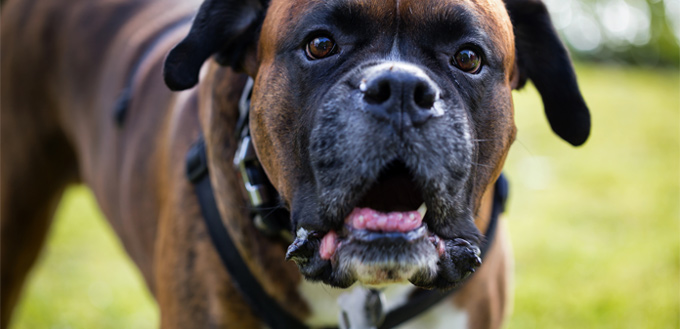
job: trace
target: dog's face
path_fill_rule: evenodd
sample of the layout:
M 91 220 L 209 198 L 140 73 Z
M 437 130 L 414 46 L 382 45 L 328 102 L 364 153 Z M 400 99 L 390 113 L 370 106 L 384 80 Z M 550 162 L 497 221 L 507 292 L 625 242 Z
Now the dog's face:
M 447 282 L 457 282 L 477 266 L 480 234 L 473 224 L 474 212 L 485 189 L 496 178 L 514 134 L 510 81 L 514 64 L 514 46 L 512 28 L 503 3 L 468 6 L 460 1 L 364 1 L 273 1 L 264 22 L 260 40 L 260 64 L 253 95 L 251 129 L 261 160 L 271 179 L 291 208 L 299 245 L 317 237 L 319 244 L 310 254 L 307 247 L 294 246 L 291 255 L 306 275 L 339 286 L 347 286 L 358 280 L 367 285 L 409 280 L 421 286 L 432 286 L 440 273 Z
M 522 69 L 522 55 L 518 60 L 513 27 L 504 3 L 499 0 L 403 0 L 399 1 L 367 0 L 300 1 L 272 0 L 263 19 L 257 19 L 265 5 L 224 1 L 235 8 L 250 8 L 238 24 L 234 23 L 236 34 L 247 40 L 256 25 L 260 30 L 258 42 L 249 47 L 258 51 L 256 68 L 249 71 L 256 76 L 251 105 L 251 130 L 260 161 L 291 212 L 296 238 L 286 257 L 295 261 L 307 279 L 321 280 L 333 286 L 346 287 L 357 281 L 372 285 L 409 281 L 418 286 L 446 288 L 457 285 L 480 265 L 481 234 L 473 223 L 483 195 L 498 176 L 515 133 L 511 90 L 528 79 L 541 80 L 529 69 Z M 569 141 L 578 145 L 585 137 L 567 122 L 554 123 L 546 100 L 546 110 L 555 130 L 577 135 Z M 246 63 L 223 45 L 211 50 L 230 62 Z M 542 4 L 536 1 L 515 1 L 507 4 L 510 11 L 513 4 Z M 166 75 L 181 69 L 166 66 Z M 560 108 L 558 113 L 581 113 Z M 233 36 L 221 42 L 235 44 Z M 167 61 L 173 64 L 172 52 Z

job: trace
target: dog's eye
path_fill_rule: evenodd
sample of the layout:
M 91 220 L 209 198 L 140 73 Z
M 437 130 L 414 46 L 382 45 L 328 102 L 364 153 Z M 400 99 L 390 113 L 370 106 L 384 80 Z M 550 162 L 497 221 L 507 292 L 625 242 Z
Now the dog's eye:
M 315 38 L 308 43 L 306 47 L 306 52 L 307 56 L 311 59 L 319 59 L 327 57 L 335 53 L 336 51 L 336 47 L 335 42 L 331 39 L 325 36 L 321 36 Z
M 458 52 L 454 57 L 452 61 L 452 64 L 460 69 L 465 72 L 470 73 L 477 73 L 481 67 L 481 57 L 479 56 L 473 51 L 469 49 L 465 49 Z

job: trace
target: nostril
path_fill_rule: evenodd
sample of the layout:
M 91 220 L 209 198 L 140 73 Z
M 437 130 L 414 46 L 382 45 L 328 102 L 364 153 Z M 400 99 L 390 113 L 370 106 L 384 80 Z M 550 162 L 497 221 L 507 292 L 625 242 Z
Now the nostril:
M 432 108 L 436 99 L 436 93 L 426 82 L 421 82 L 416 85 L 414 92 L 414 101 L 417 106 L 424 109 L 428 109 Z
M 364 92 L 364 97 L 367 103 L 372 104 L 381 104 L 387 101 L 391 96 L 391 91 L 390 82 L 386 79 L 380 79 L 376 81 L 371 81 L 366 88 Z

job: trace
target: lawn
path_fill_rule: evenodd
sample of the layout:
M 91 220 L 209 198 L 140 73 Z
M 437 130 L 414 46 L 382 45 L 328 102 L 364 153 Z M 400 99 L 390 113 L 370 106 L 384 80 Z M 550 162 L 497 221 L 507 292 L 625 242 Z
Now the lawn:
M 514 94 L 518 137 L 507 161 L 506 172 L 511 184 L 511 196 L 506 218 L 511 231 L 516 261 L 514 310 L 506 328 L 678 328 L 680 324 L 680 77 L 677 69 L 629 68 L 589 64 L 577 66 L 580 85 L 593 116 L 592 138 L 581 148 L 573 148 L 552 134 L 543 115 L 539 96 L 531 86 Z M 15 312 L 12 328 L 152 328 L 158 325 L 158 309 L 136 270 L 99 212 L 89 191 L 79 185 L 68 190 L 60 206 L 45 249 L 30 276 L 21 301 Z

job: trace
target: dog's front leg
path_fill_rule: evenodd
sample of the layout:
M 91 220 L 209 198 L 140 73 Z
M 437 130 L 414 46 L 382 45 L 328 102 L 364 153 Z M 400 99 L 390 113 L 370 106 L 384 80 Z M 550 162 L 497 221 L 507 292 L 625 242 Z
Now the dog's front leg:
M 156 249 L 155 272 L 156 281 L 155 292 L 160 310 L 161 328 L 255 328 L 261 325 L 234 286 L 211 242 L 193 195 L 187 186 L 185 195 L 169 202 L 161 216 Z

